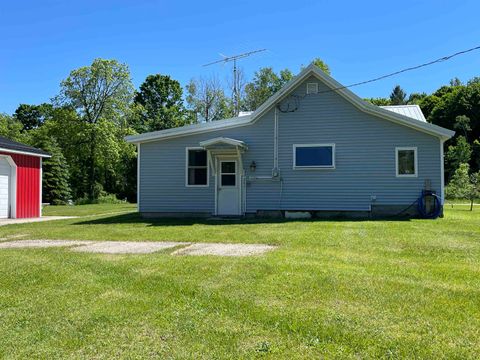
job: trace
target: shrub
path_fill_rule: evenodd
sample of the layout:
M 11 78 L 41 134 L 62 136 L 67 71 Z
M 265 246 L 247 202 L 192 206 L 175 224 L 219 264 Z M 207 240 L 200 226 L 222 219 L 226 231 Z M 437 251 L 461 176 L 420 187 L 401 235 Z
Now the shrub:
M 123 200 L 118 199 L 116 195 L 112 194 L 106 193 L 102 191 L 98 197 L 97 199 L 90 199 L 86 196 L 79 198 L 75 201 L 75 205 L 96 204 L 118 204 L 125 203 L 125 201 Z

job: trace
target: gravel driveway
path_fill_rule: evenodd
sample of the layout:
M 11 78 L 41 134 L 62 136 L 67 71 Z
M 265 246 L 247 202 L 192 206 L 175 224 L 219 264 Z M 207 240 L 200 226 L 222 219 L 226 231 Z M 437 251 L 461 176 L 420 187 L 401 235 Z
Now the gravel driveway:
M 0 242 L 0 249 L 27 248 L 69 247 L 76 252 L 98 253 L 109 254 L 144 254 L 151 253 L 167 249 L 172 249 L 180 247 L 180 249 L 173 251 L 171 255 L 197 255 L 234 256 L 248 256 L 261 254 L 275 249 L 275 246 L 260 244 L 239 244 L 217 243 L 199 243 L 177 242 L 152 242 L 118 241 L 90 241 L 68 240 L 17 240 Z

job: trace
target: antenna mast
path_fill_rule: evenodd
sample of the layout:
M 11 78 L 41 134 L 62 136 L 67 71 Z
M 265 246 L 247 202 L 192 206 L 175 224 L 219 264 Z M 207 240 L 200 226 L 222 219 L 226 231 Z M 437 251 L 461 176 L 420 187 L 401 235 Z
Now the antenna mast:
M 238 116 L 239 112 L 240 99 L 239 90 L 239 78 L 237 68 L 237 60 L 243 58 L 247 57 L 253 54 L 265 51 L 268 49 L 260 49 L 236 55 L 230 56 L 223 56 L 223 59 L 219 60 L 209 63 L 202 65 L 204 66 L 208 66 L 219 63 L 224 63 L 233 62 L 233 96 L 234 108 L 235 116 Z

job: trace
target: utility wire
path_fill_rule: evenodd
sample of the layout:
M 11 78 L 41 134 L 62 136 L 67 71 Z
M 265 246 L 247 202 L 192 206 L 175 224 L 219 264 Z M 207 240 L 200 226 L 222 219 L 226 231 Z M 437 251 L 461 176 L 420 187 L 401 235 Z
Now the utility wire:
M 478 50 L 480 50 L 480 45 L 474 47 L 451 54 L 422 64 L 410 67 L 384 75 L 368 80 L 355 83 L 326 90 L 318 91 L 317 94 L 321 94 L 362 85 L 374 82 L 397 75 L 403 73 L 446 61 L 458 56 L 461 55 Z M 297 110 L 299 105 L 299 100 L 307 96 L 291 95 L 288 97 L 293 97 L 295 100 L 295 104 L 294 108 L 290 109 L 290 104 L 288 104 L 287 109 L 282 108 L 278 103 L 277 108 L 282 112 L 286 113 L 289 112 L 293 112 Z
M 332 89 L 327 90 L 329 91 L 321 91 L 318 93 L 324 92 L 328 92 L 348 88 L 374 82 L 390 77 L 406 72 L 414 70 L 432 65 L 438 63 L 450 60 L 451 58 L 471 52 L 478 50 L 480 50 L 480 45 L 464 50 L 460 51 L 450 55 L 445 56 L 429 62 L 414 66 L 410 67 L 381 76 L 368 80 L 359 82 L 344 86 L 339 87 Z

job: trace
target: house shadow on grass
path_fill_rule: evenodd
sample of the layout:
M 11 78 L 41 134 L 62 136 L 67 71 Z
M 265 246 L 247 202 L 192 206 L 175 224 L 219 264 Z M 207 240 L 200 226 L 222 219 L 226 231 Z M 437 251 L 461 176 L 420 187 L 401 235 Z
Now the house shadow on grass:
M 365 217 L 352 218 L 344 217 L 333 217 L 323 218 L 299 219 L 271 218 L 241 218 L 223 219 L 201 218 L 144 218 L 138 213 L 129 213 L 103 217 L 96 219 L 87 220 L 73 223 L 76 225 L 106 225 L 129 224 L 144 224 L 148 226 L 181 226 L 204 225 L 238 225 L 261 224 L 277 224 L 297 222 L 305 223 L 318 222 L 355 222 L 378 221 L 411 221 L 410 217 L 377 217 L 373 218 Z

